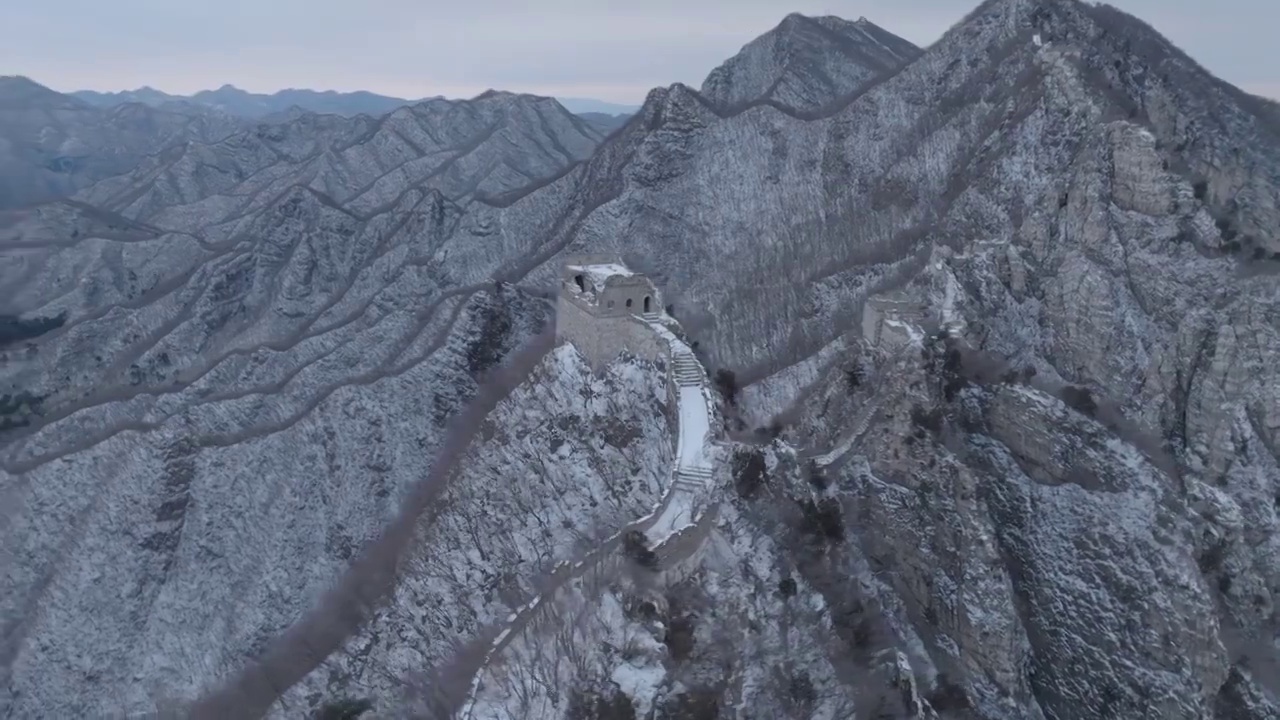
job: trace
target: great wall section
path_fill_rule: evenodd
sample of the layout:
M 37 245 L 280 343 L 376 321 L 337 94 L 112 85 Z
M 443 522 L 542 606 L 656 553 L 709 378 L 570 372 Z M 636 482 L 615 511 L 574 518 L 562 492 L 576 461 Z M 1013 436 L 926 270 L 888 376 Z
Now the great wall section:
M 656 590 L 684 580 L 699 565 L 717 527 L 719 503 L 713 490 L 717 473 L 726 467 L 729 444 L 706 370 L 684 338 L 679 322 L 664 311 L 660 291 L 644 276 L 634 272 L 611 255 L 583 255 L 565 259 L 557 297 L 555 344 L 571 343 L 594 370 L 600 371 L 625 353 L 656 364 L 666 374 L 667 406 L 678 410 L 669 417 L 675 423 L 675 457 L 663 495 L 652 511 L 621 528 L 577 561 L 563 561 L 554 568 L 542 592 L 508 615 L 498 627 L 490 628 L 491 641 L 475 669 L 465 700 L 455 715 L 462 720 L 485 720 L 476 707 L 488 674 L 502 666 L 504 651 L 525 632 L 536 632 L 543 623 L 557 622 L 557 605 L 568 588 L 581 579 L 597 589 L 624 576 Z M 862 342 L 878 351 L 887 367 L 900 368 L 918 352 L 925 335 L 922 327 L 935 320 L 948 335 L 964 328 L 954 307 L 956 290 L 951 273 L 945 273 L 940 309 L 935 311 L 927 301 L 905 292 L 891 291 L 874 294 L 863 303 L 858 329 Z M 823 469 L 842 463 L 898 388 L 888 383 L 863 403 L 849 431 L 824 454 L 810 448 L 796 454 Z M 636 568 L 636 557 L 627 551 L 637 542 L 651 554 L 643 573 L 627 572 Z M 929 269 L 938 274 L 946 267 L 946 256 L 930 258 Z
M 474 711 L 485 673 L 496 664 L 510 643 L 533 626 L 552 617 L 558 595 L 574 581 L 590 574 L 605 578 L 618 575 L 629 560 L 624 550 L 629 543 L 639 543 L 651 554 L 652 581 L 660 585 L 680 581 L 696 564 L 716 525 L 717 507 L 710 499 L 713 476 L 725 453 L 717 429 L 722 425 L 708 381 L 707 371 L 682 338 L 679 323 L 663 311 L 659 292 L 646 277 L 633 272 L 609 256 L 580 256 L 566 260 L 557 302 L 556 343 L 572 343 L 594 370 L 601 370 L 624 352 L 649 360 L 665 371 L 668 407 L 675 407 L 675 459 L 663 495 L 651 512 L 620 529 L 577 562 L 562 562 L 553 569 L 547 589 L 507 616 L 471 681 L 468 697 L 456 717 L 479 720 Z

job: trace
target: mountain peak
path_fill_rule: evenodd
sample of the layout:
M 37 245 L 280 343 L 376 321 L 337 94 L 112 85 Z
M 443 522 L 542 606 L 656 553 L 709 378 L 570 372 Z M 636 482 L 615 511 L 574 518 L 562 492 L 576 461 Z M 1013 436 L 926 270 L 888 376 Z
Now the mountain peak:
M 74 106 L 82 105 L 79 100 L 51 89 L 25 76 L 18 75 L 0 76 L 0 101 L 11 102 L 48 104 L 53 103 L 63 103 Z
M 53 92 L 52 90 L 36 82 L 25 76 L 19 75 L 0 75 L 0 89 L 10 92 L 34 92 L 38 91 Z
M 809 17 L 798 13 L 790 13 L 777 26 L 744 46 L 739 53 L 712 71 L 702 85 L 701 93 L 717 107 L 732 107 L 762 100 L 772 100 L 797 110 L 815 109 L 857 89 L 873 79 L 896 71 L 920 55 L 921 50 L 911 43 L 876 26 L 863 18 L 853 22 L 834 16 Z
M 535 94 L 489 89 L 472 98 L 469 102 L 494 102 L 504 105 L 538 105 L 555 102 L 554 98 Z

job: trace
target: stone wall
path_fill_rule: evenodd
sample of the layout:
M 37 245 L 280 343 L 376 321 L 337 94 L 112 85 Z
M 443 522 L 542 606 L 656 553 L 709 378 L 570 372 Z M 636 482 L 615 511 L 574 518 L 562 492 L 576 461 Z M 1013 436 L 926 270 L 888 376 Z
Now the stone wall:
M 661 300 L 654 286 L 644 276 L 616 276 L 609 279 L 606 288 L 599 298 L 599 302 L 604 312 L 619 312 L 637 314 L 644 312 L 644 299 L 649 298 L 651 311 L 656 312 L 661 309 Z
M 863 338 L 873 346 L 903 342 L 910 337 L 905 331 L 886 327 L 885 320 L 895 320 L 917 325 L 925 320 L 929 312 L 927 305 L 904 295 L 896 293 L 892 295 L 871 297 L 864 303 L 861 322 Z
M 595 315 L 574 298 L 563 294 L 558 298 L 556 318 L 556 342 L 572 342 L 588 361 L 592 368 L 598 372 L 624 351 L 670 367 L 670 348 L 659 338 L 655 332 L 638 319 L 630 315 L 604 316 Z
M 896 324 L 888 322 L 882 322 L 879 331 L 879 346 L 886 348 L 895 348 L 907 344 L 911 339 L 911 333 L 901 324 Z

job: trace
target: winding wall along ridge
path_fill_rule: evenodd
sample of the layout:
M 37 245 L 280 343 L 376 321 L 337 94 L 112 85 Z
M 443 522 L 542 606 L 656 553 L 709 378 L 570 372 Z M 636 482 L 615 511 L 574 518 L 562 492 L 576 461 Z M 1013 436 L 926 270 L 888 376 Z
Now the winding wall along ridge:
M 465 720 L 471 720 L 484 671 L 493 664 L 507 646 L 537 618 L 554 605 L 555 596 L 571 582 L 599 567 L 619 550 L 625 537 L 632 532 L 649 533 L 665 515 L 679 507 L 688 508 L 687 521 L 658 538 L 654 550 L 661 566 L 673 565 L 693 555 L 710 535 L 717 515 L 714 506 L 701 513 L 696 512 L 697 504 L 706 488 L 706 480 L 699 489 L 682 480 L 690 470 L 705 470 L 707 479 L 715 456 L 710 422 L 714 416 L 714 404 L 706 389 L 706 371 L 687 345 L 666 328 L 667 322 L 678 327 L 674 319 L 655 313 L 635 318 L 663 341 L 671 360 L 667 365 L 667 382 L 671 393 L 680 403 L 676 432 L 677 457 L 670 472 L 670 479 L 662 497 L 650 513 L 626 525 L 576 562 L 562 561 L 551 573 L 552 580 L 545 591 L 509 615 L 506 624 L 476 668 L 467 697 L 457 716 Z M 686 446 L 688 439 L 685 426 L 692 420 L 706 427 L 696 452 Z M 689 399 L 703 405 L 699 408 L 686 406 Z

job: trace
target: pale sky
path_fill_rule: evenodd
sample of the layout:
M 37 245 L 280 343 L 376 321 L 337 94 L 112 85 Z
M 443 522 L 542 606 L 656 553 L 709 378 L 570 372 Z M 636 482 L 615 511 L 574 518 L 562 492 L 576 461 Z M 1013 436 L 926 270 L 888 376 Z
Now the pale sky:
M 0 45 L 0 75 L 22 74 L 58 90 L 123 90 L 146 85 L 181 95 L 230 83 L 252 92 L 271 92 L 288 87 L 370 91 L 410 98 L 438 95 L 469 98 L 488 88 L 639 104 L 650 88 L 681 82 L 697 87 L 708 71 L 791 12 L 838 15 L 852 20 L 862 16 L 919 45 L 927 45 L 977 5 L 974 0 L 520 0 L 1 0 L 5 39 Z M 1273 41 L 1280 22 L 1280 0 L 1111 0 L 1113 4 L 1147 21 L 1214 73 L 1250 92 L 1280 98 L 1280 45 Z

